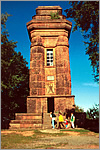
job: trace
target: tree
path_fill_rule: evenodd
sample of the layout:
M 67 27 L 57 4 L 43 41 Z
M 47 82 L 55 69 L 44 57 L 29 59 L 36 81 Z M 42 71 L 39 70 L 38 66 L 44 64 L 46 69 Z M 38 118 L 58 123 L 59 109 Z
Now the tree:
M 91 61 L 91 65 L 93 69 L 93 73 L 94 79 L 98 84 L 99 82 L 99 1 L 72 1 L 68 3 L 72 4 L 71 5 L 71 8 L 65 10 L 68 19 L 69 18 L 73 18 L 73 19 L 75 22 L 75 24 L 73 28 L 73 32 L 77 30 L 79 27 L 81 30 L 81 32 L 85 40 L 84 42 L 86 47 L 86 54 L 89 55 L 89 60 Z
M 29 85 L 28 81 L 29 77 L 29 71 L 27 66 L 26 65 L 28 64 L 23 57 L 19 51 L 18 54 L 15 50 L 17 42 L 11 41 L 10 42 L 8 38 L 9 34 L 8 31 L 6 29 L 6 25 L 7 19 L 10 15 L 6 13 L 1 15 L 1 53 L 1 102 L 2 114 L 2 118 L 7 118 L 12 119 L 13 117 L 13 113 L 15 113 L 19 109 L 23 110 L 24 107 L 25 109 L 25 101 L 27 100 L 23 100 L 29 95 L 29 89 L 28 85 Z M 20 106 L 23 105 L 23 107 Z
M 88 118 L 92 119 L 99 120 L 99 104 L 96 104 L 92 107 L 94 108 L 89 108 L 86 113 Z
M 84 109 L 79 106 L 76 106 L 75 104 L 75 112 L 84 112 Z

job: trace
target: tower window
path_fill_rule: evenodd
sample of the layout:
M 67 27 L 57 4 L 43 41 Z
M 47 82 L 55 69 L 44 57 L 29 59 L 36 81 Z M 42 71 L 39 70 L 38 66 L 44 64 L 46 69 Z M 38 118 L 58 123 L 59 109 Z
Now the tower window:
M 53 49 L 47 49 L 47 66 L 53 66 Z

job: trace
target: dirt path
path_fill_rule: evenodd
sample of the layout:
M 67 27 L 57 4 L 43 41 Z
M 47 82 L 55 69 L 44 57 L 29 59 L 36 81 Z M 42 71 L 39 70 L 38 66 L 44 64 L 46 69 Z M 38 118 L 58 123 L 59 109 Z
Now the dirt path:
M 62 131 L 54 129 L 55 130 L 51 129 L 47 130 L 49 129 L 45 130 L 40 130 L 40 132 L 45 133 L 65 133 L 66 135 L 66 133 L 70 135 L 73 135 L 76 136 L 81 134 L 78 132 L 66 131 Z M 34 131 L 22 131 L 24 132 L 18 131 L 11 131 L 7 130 L 9 131 L 5 130 L 7 131 L 1 131 L 1 134 L 5 134 L 5 135 L 13 133 L 20 134 L 24 136 L 32 136 L 34 133 Z
M 16 134 L 20 134 L 24 136 L 32 136 L 34 133 L 34 131 L 22 131 L 24 132 L 18 131 L 1 131 L 1 134 L 6 134 L 4 135 L 15 133 Z

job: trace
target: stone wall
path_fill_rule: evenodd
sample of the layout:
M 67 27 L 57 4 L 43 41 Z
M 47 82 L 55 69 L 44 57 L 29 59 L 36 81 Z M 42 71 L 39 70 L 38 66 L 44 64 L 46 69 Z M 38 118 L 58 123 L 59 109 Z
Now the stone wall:
M 65 112 L 66 112 L 66 109 L 70 109 L 74 108 L 74 96 L 69 96 L 67 97 L 57 97 L 54 99 L 55 111 L 56 112 L 60 112 L 58 111 Z
M 68 35 L 64 36 L 60 35 L 58 38 L 56 52 L 56 62 L 57 78 L 57 95 L 60 91 L 61 93 L 61 95 L 71 95 L 71 81 L 70 70 L 69 55 L 69 48 L 68 39 Z
M 38 97 L 28 97 L 27 100 L 27 113 L 40 113 L 45 112 L 43 113 L 47 112 L 47 98 L 43 98 L 42 96 L 42 98 L 40 97 L 36 98 Z
M 44 65 L 44 49 L 42 45 L 42 40 L 40 36 L 36 36 L 38 37 L 32 38 L 31 48 L 30 61 L 30 80 L 29 84 L 30 90 L 30 95 L 44 95 L 45 93 L 45 80 Z

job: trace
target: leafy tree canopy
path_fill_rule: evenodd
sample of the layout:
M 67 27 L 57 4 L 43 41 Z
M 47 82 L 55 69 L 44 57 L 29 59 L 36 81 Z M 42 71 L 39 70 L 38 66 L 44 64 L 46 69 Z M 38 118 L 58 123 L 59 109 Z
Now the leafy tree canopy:
M 75 112 L 84 112 L 84 109 L 79 106 L 76 106 L 75 104 Z
M 93 73 L 94 79 L 98 84 L 99 80 L 99 1 L 72 1 L 68 3 L 72 4 L 71 5 L 71 8 L 65 10 L 66 14 L 67 14 L 67 18 L 73 18 L 73 19 L 75 22 L 75 24 L 72 31 L 76 31 L 78 27 L 80 28 L 83 36 L 85 40 L 84 42 L 86 46 L 86 54 L 89 55 L 89 60 L 91 61 L 91 65 L 93 68 Z
M 6 13 L 1 15 L 1 99 L 2 115 L 6 115 L 6 117 L 10 118 L 10 113 L 14 112 L 20 105 L 21 101 L 21 98 L 28 96 L 29 89 L 28 88 L 29 82 L 28 84 L 29 75 L 29 71 L 27 66 L 26 65 L 28 64 L 23 57 L 19 51 L 18 54 L 15 50 L 17 42 L 11 41 L 10 42 L 8 38 L 9 34 L 8 31 L 6 29 L 6 24 L 8 16 L 10 16 L 10 15 Z M 23 108 L 25 104 L 24 102 L 23 106 Z M 23 102 L 23 99 L 22 100 Z
M 92 107 L 94 108 L 89 108 L 86 113 L 88 118 L 93 119 L 99 120 L 99 104 L 96 104 Z

